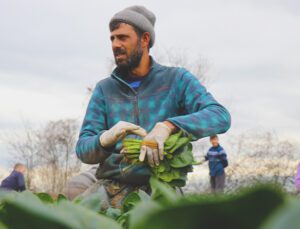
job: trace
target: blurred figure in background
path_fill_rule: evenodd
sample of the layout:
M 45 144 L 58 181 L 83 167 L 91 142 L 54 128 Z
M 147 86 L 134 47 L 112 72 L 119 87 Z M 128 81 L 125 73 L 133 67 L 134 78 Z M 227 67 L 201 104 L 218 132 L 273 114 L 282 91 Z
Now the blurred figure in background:
M 72 200 L 76 198 L 78 196 L 83 193 L 97 181 L 97 179 L 95 175 L 97 170 L 98 166 L 93 166 L 88 170 L 79 174 L 78 175 L 73 177 L 68 180 L 64 189 L 64 193 L 66 197 L 70 200 Z
M 217 135 L 214 135 L 210 137 L 210 141 L 212 145 L 212 146 L 208 151 L 206 157 L 205 155 L 205 160 L 209 162 L 209 169 L 210 179 L 211 189 L 213 193 L 221 193 L 224 191 L 225 183 L 225 173 L 224 168 L 228 167 L 228 162 L 226 153 L 222 146 L 219 143 L 219 139 Z
M 295 183 L 298 193 L 300 193 L 300 163 L 299 163 L 297 171 L 295 178 Z
M 13 190 L 19 192 L 26 190 L 25 183 L 24 174 L 26 171 L 26 166 L 20 163 L 16 163 L 18 164 L 15 164 L 14 169 L 9 176 L 4 179 L 1 184 L 0 188 L 6 190 L 12 191 Z

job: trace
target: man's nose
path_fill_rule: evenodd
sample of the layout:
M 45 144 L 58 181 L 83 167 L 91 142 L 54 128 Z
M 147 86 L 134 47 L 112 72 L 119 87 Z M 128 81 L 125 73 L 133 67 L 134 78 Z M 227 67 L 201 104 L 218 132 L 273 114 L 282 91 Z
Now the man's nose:
M 115 50 L 116 48 L 120 48 L 121 47 L 121 43 L 122 42 L 118 41 L 118 39 L 114 39 L 112 42 L 112 49 Z

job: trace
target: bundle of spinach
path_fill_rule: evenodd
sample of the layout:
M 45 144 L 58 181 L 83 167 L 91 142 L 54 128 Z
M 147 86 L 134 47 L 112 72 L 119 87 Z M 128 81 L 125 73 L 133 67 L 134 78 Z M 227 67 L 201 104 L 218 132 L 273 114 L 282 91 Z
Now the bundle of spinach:
M 198 164 L 194 159 L 192 151 L 191 137 L 186 135 L 183 131 L 179 131 L 168 138 L 164 144 L 164 158 L 158 166 L 152 167 L 149 166 L 152 172 L 153 176 L 170 185 L 174 187 L 181 187 L 185 186 L 188 172 L 192 172 L 192 165 Z M 147 165 L 147 161 L 143 162 L 139 162 L 139 157 L 142 140 L 138 139 L 128 138 L 123 140 L 123 152 L 125 156 L 126 161 L 131 164 L 146 163 Z

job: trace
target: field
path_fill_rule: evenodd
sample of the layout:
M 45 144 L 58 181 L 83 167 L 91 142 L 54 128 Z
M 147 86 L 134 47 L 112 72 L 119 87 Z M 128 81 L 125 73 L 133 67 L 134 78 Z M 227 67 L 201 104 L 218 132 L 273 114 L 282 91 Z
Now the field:
M 150 182 L 152 190 L 151 196 L 142 191 L 130 193 L 124 201 L 121 209 L 110 208 L 106 209 L 101 209 L 101 199 L 98 193 L 82 198 L 77 199 L 72 202 L 65 199 L 64 195 L 59 195 L 57 199 L 53 201 L 52 197 L 45 193 L 34 194 L 30 192 L 16 193 L 12 193 L 0 192 L 0 198 L 1 202 L 0 219 L 1 223 L 0 228 L 29 229 L 42 228 L 57 229 L 76 228 L 80 229 L 85 228 L 102 228 L 119 229 L 123 228 L 138 229 L 166 229 L 213 228 L 248 229 L 258 228 L 267 229 L 288 229 L 299 228 L 300 222 L 299 211 L 300 213 L 300 199 L 294 196 L 288 196 L 278 188 L 270 185 L 265 185 L 253 187 L 249 189 L 245 189 L 230 195 L 191 195 L 181 196 L 164 183 L 152 178 Z

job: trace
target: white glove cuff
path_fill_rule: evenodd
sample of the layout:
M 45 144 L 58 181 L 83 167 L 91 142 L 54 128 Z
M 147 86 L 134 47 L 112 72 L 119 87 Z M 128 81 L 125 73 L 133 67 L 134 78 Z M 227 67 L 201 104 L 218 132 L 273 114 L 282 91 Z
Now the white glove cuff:
M 170 135 L 172 132 L 171 128 L 162 122 L 158 122 L 155 126 L 155 128 L 158 127 L 163 129 L 167 131 L 166 132 Z
M 100 144 L 102 147 L 107 147 L 106 143 L 107 141 L 105 135 L 107 134 L 107 130 L 105 131 L 101 134 L 99 138 Z

